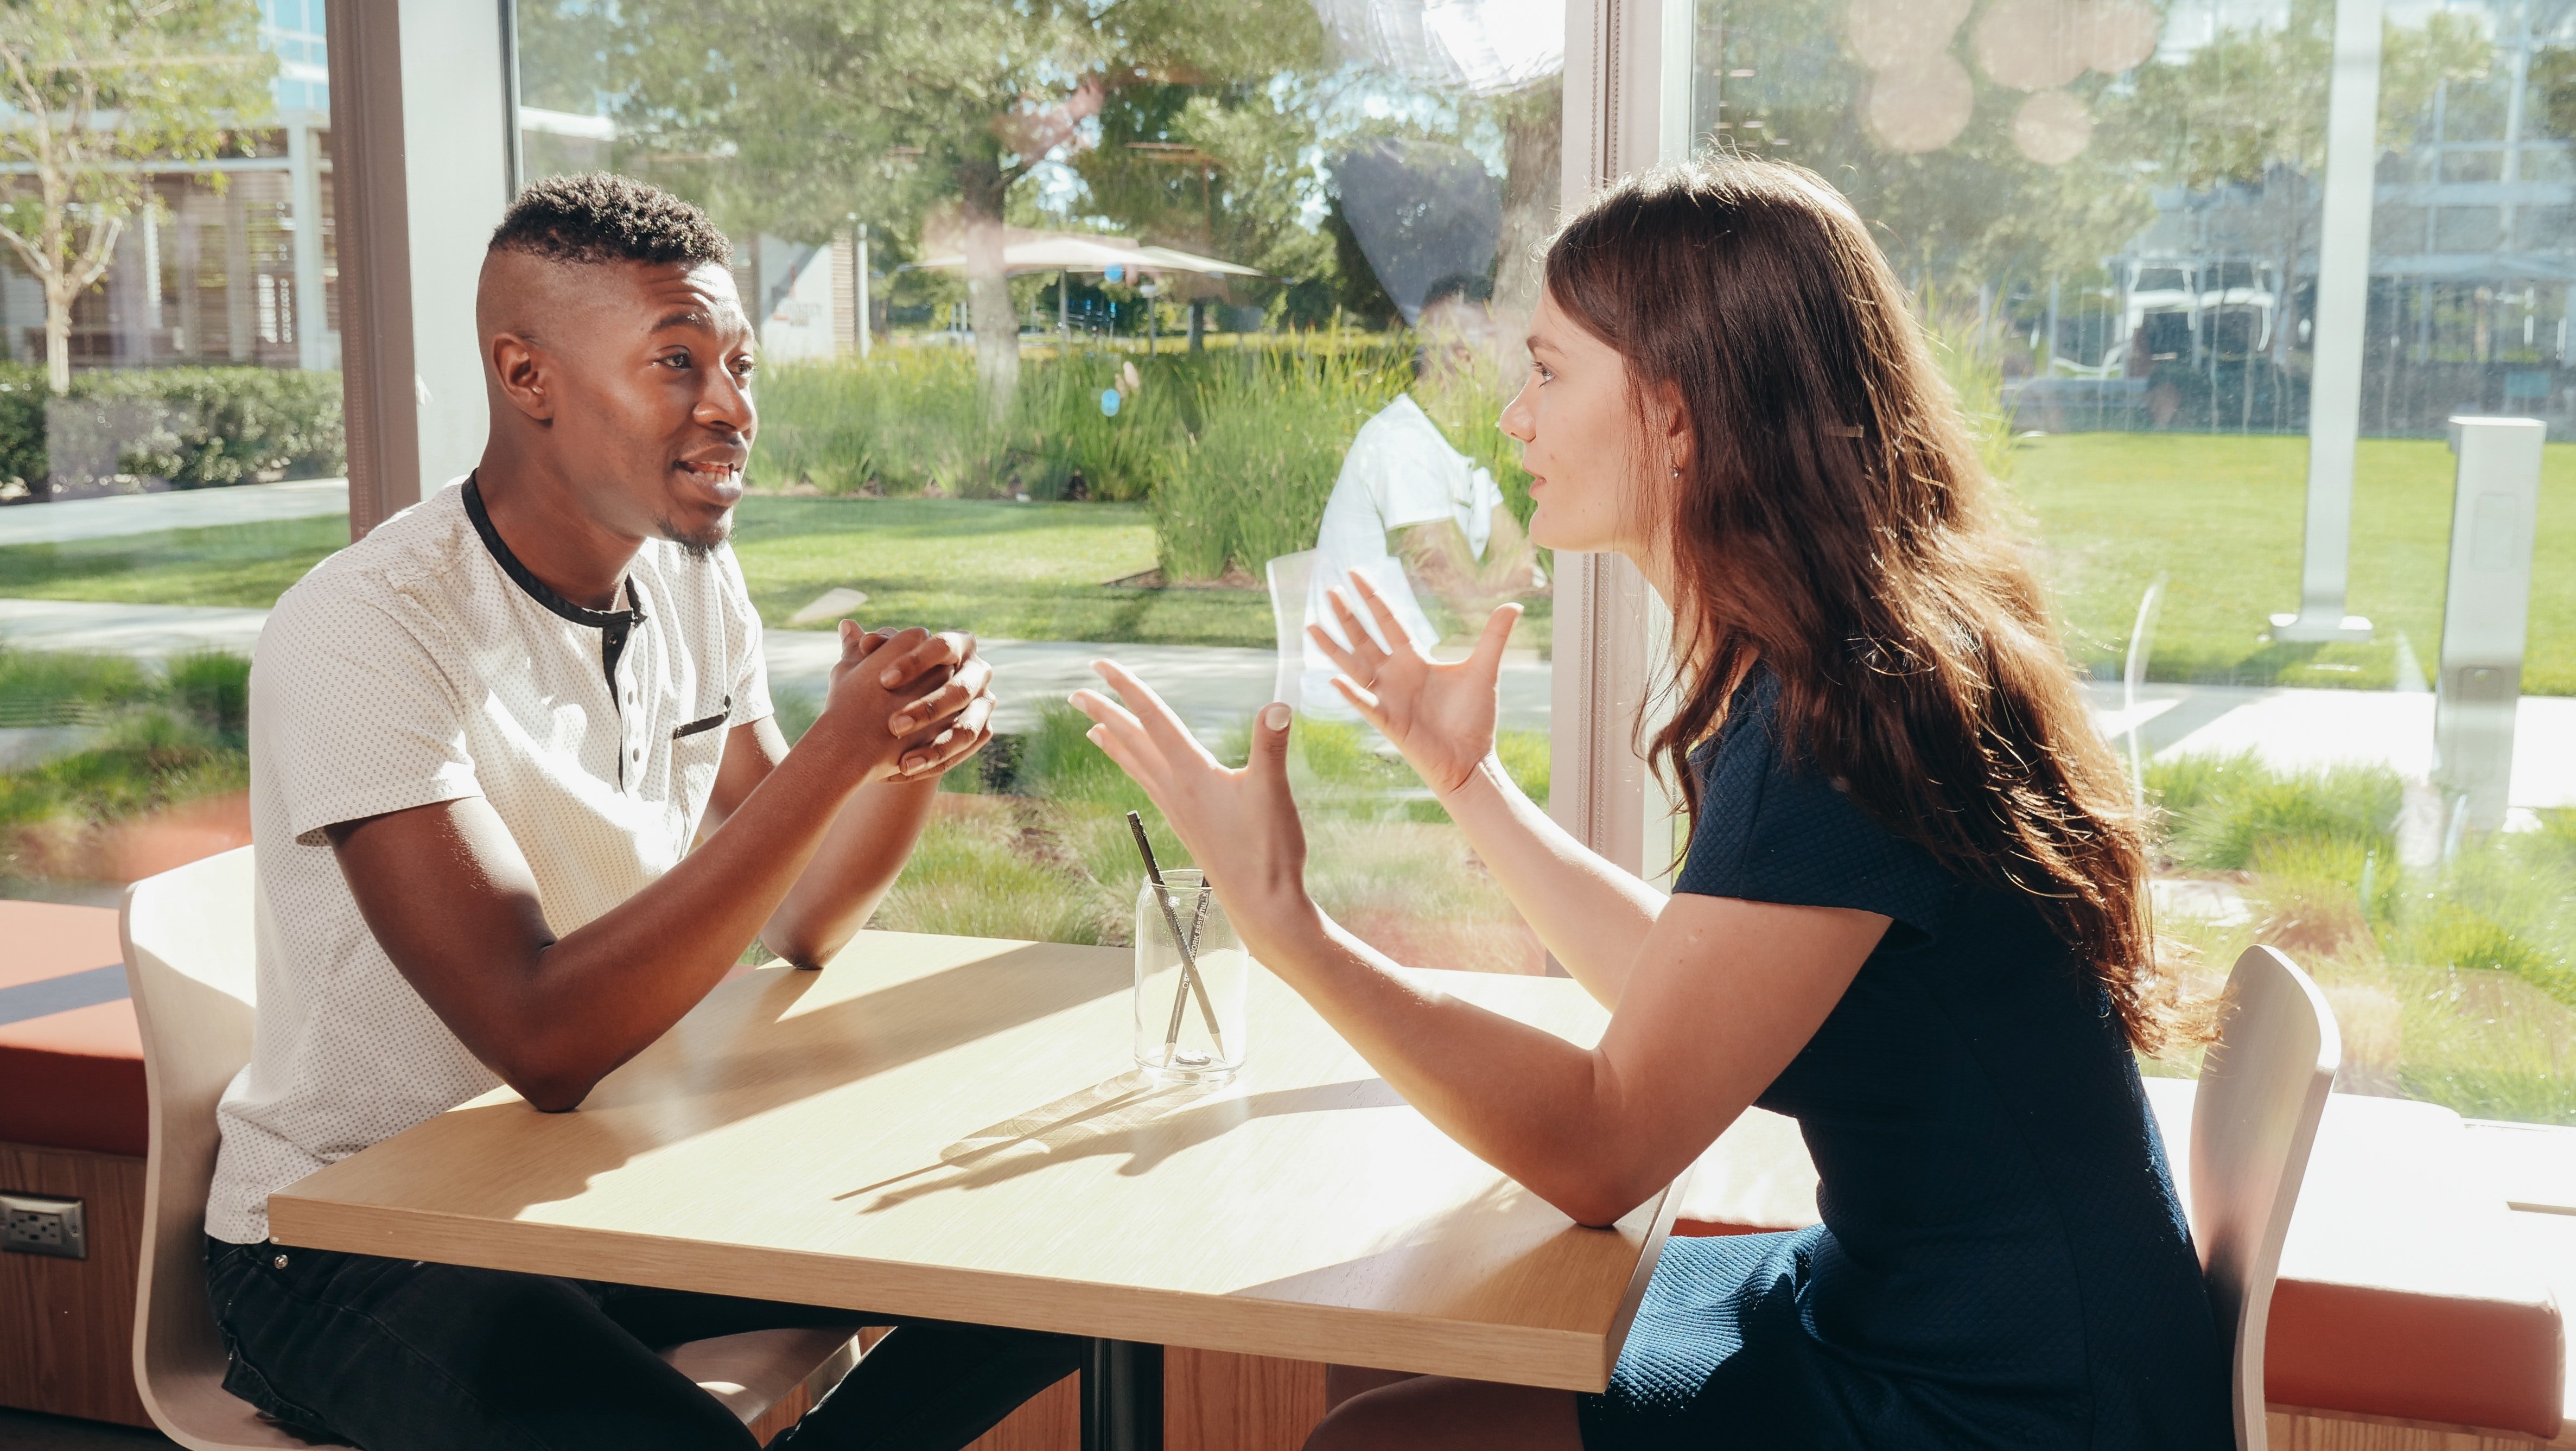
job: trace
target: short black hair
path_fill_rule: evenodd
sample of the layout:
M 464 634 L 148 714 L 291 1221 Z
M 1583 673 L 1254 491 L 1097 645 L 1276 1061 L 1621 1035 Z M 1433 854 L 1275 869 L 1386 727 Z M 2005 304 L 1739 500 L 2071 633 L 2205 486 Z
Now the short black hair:
M 590 264 L 624 261 L 648 263 L 729 264 L 733 250 L 729 241 L 697 207 L 650 184 L 610 173 L 595 172 L 550 177 L 527 186 L 507 209 L 488 246 L 491 252 L 516 251 L 567 263 Z
M 1427 287 L 1420 306 L 1425 310 L 1453 298 L 1470 304 L 1490 304 L 1494 291 L 1492 281 L 1480 273 L 1454 272 L 1443 276 Z

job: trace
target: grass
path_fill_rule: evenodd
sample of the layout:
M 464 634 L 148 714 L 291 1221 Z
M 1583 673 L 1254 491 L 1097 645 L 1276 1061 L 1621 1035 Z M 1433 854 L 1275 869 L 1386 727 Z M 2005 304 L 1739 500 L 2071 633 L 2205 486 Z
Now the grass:
M 0 547 L 0 598 L 34 598 L 199 606 L 267 607 L 317 562 L 349 541 L 346 516 L 327 517 L 158 532 L 62 543 Z
M 2268 614 L 2297 606 L 2307 444 L 2299 438 L 2099 433 L 2023 439 L 2015 453 L 2013 490 L 2032 517 L 2047 577 L 2067 624 L 2070 654 L 2099 672 L 2116 673 L 2142 591 L 2161 573 L 2171 577 L 2155 640 L 2150 679 L 2215 683 L 2389 688 L 2396 680 L 2398 639 L 2406 639 L 2426 671 L 2438 658 L 2453 479 L 2453 458 L 2440 440 L 2364 440 L 2358 445 L 2349 610 L 2373 619 L 2378 638 L 2366 644 L 2277 645 L 2262 639 Z M 2546 447 L 2523 691 L 2533 694 L 2576 694 L 2576 444 Z
M 753 498 L 743 501 L 734 543 L 756 603 L 772 628 L 828 589 L 849 586 L 869 596 L 859 615 L 868 622 L 961 627 L 995 638 L 1267 647 L 1274 641 L 1267 593 L 1256 590 L 1108 588 L 1107 582 L 1156 567 L 1153 527 L 1143 505 L 901 499 Z
M 1000 794 L 948 800 L 876 920 L 887 928 L 1121 945 L 1133 940 L 1134 895 L 1141 873 L 1124 812 L 1140 813 L 1164 865 L 1186 865 L 1190 859 L 1141 791 L 1084 737 L 1089 722 L 1061 706 L 1044 712 L 1037 728 L 1008 747 Z M 1291 780 L 1305 815 L 1310 849 L 1309 886 L 1324 909 L 1402 962 L 1473 970 L 1537 972 L 1544 953 L 1442 812 L 1417 792 L 1411 772 L 1364 749 L 1352 727 L 1307 719 L 1292 734 Z M 1498 748 L 1517 779 L 1545 800 L 1545 742 L 1536 732 L 1508 732 Z M 1240 732 L 1219 755 L 1239 765 L 1245 745 Z
M 2271 436 L 2080 434 L 2020 440 L 2012 453 L 2013 491 L 2029 514 L 2076 660 L 2099 673 L 2116 672 L 2140 594 L 2160 573 L 2171 576 L 2150 673 L 2153 680 L 2385 688 L 2395 683 L 2400 637 L 2428 669 L 2438 656 L 2451 486 L 2451 457 L 2439 441 L 2365 440 L 2359 445 L 2351 607 L 2377 621 L 2380 638 L 2367 644 L 2276 646 L 2261 639 L 2265 617 L 2296 602 L 2305 441 Z M 869 593 L 868 618 L 965 627 L 999 638 L 1264 646 L 1273 641 L 1266 597 L 1259 590 L 1109 589 L 1105 582 L 1166 564 L 1153 510 L 1179 508 L 1169 503 L 1029 503 L 970 499 L 753 496 L 740 509 L 736 543 L 756 599 L 773 628 L 826 589 L 846 585 Z M 0 597 L 262 607 L 345 538 L 345 520 L 325 518 L 0 548 Z M 2524 690 L 2533 694 L 2576 694 L 2576 444 L 2547 447 Z M 1225 546 L 1209 558 L 1235 558 L 1298 541 L 1293 532 Z M 1522 625 L 1522 642 L 1545 645 L 1546 602 Z M 1496 471 L 1508 494 L 1526 485 L 1515 467 Z M 1204 443 L 1188 468 L 1214 467 Z
M 1353 437 L 1367 420 L 1402 391 L 1410 373 L 1381 356 L 1342 352 L 1246 354 L 1238 366 L 1216 370 L 1197 382 L 1192 411 L 1200 419 L 1153 500 L 1162 568 L 1174 579 L 1210 579 L 1225 574 L 1230 565 L 1257 576 L 1270 558 L 1312 548 L 1323 508 Z
M 249 661 L 239 656 L 215 652 L 177 657 L 157 673 L 118 657 L 0 651 L 0 700 L 8 701 L 12 724 L 93 726 L 97 733 L 82 749 L 27 769 L 0 773 L 0 827 L 25 828 L 60 822 L 93 823 L 117 820 L 247 786 L 246 721 Z
M 2159 762 L 2147 776 L 2167 816 L 2169 865 L 2188 874 L 2225 873 L 2239 883 L 2252 918 L 2227 928 L 2189 920 L 2164 924 L 2215 975 L 2255 941 L 2279 947 L 2311 972 L 2333 1004 L 2346 1042 L 2341 1087 L 2436 1101 L 2471 1116 L 2576 1124 L 2576 812 L 2544 813 L 2540 830 L 2472 839 L 2445 862 L 2401 865 L 2396 823 L 2409 791 L 2391 771 L 2344 768 L 2285 776 L 2244 757 Z
M 958 347 L 887 348 L 874 360 L 785 365 L 765 372 L 758 392 L 763 421 L 750 476 L 763 485 L 803 484 L 830 494 L 975 498 L 1062 498 L 1078 475 L 1089 498 L 1116 501 L 1143 499 L 1156 487 L 1184 436 L 1178 410 L 1189 379 L 1216 366 L 1209 355 L 1142 358 L 1115 351 L 1024 359 L 1014 399 L 998 417 L 978 388 L 972 352 Z M 1117 414 L 1103 412 L 1101 395 L 1112 388 L 1122 394 Z

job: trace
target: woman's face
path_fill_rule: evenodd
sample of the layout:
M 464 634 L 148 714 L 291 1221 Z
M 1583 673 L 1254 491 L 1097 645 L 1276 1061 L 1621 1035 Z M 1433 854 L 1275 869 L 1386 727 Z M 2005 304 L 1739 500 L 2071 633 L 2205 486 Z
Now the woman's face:
M 1501 415 L 1503 430 L 1522 442 L 1535 510 L 1528 532 L 1533 542 L 1550 549 L 1622 553 L 1645 564 L 1640 491 L 1638 422 L 1624 360 L 1614 349 L 1580 327 L 1544 292 L 1531 322 L 1529 343 L 1532 365 L 1527 382 Z

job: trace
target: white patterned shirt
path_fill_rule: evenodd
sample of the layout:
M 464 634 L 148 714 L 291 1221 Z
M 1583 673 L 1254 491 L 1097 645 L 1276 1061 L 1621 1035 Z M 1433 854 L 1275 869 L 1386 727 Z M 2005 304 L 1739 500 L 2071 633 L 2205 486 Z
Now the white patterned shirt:
M 460 479 L 319 564 L 278 601 L 255 646 L 250 692 L 251 812 L 257 867 L 257 1007 L 253 1054 L 217 1110 L 222 1139 L 206 1218 L 209 1235 L 240 1244 L 267 1238 L 266 1198 L 310 1173 L 492 1089 L 501 1080 L 469 1051 L 394 967 L 361 916 L 324 827 L 429 804 L 477 796 L 489 801 L 532 868 L 548 928 L 560 938 L 624 901 L 676 863 L 694 841 L 731 727 L 771 714 L 759 623 L 729 548 L 695 559 L 675 543 L 647 541 L 629 568 L 617 611 L 584 610 L 550 591 L 508 553 Z

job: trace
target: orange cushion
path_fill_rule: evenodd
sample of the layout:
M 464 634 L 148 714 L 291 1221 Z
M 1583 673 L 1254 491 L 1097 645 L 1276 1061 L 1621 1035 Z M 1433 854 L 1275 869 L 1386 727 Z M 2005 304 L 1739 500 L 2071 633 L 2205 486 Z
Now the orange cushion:
M 147 1152 L 146 1105 L 140 1038 L 124 983 L 116 913 L 109 909 L 0 900 L 0 1141 L 131 1155 Z
M 2560 1315 L 2542 1275 L 2513 1231 L 2515 1217 L 2474 1159 L 2459 1116 L 2434 1105 L 2332 1094 L 2294 1214 L 2266 1334 L 2266 1396 L 2278 1405 L 2471 1426 L 2551 1438 L 2560 1430 L 2567 1356 Z M 1815 1171 L 1792 1122 L 1755 1111 L 1747 1114 L 1703 1156 L 1683 1187 L 1674 1233 L 1731 1234 L 1797 1229 L 1815 1223 Z M 2151 1079 L 2148 1086 L 2178 1177 L 2187 1173 L 2193 1083 Z

